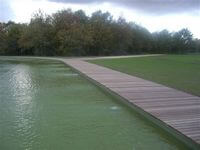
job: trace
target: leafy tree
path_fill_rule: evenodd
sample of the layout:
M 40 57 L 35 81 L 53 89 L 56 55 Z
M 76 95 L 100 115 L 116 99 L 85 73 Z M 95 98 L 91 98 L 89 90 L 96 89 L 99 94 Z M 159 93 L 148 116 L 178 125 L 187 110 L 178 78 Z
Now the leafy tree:
M 155 53 L 171 53 L 172 51 L 172 34 L 170 33 L 168 32 L 170 31 L 164 30 L 160 32 L 153 33 L 154 43 L 155 41 L 154 47 Z
M 77 11 L 73 13 L 70 9 L 66 10 L 63 10 L 53 14 L 53 25 L 55 29 L 56 33 L 57 53 L 59 55 L 86 55 L 86 53 L 91 42 L 92 42 L 91 33 L 88 29 L 88 18 L 82 10 Z
M 58 55 L 66 55 L 70 56 L 75 55 L 77 56 L 86 55 L 87 51 L 89 47 L 93 41 L 91 40 L 93 40 L 90 34 L 90 32 L 88 32 L 84 26 L 85 25 L 78 25 L 71 27 L 70 30 L 66 30 L 61 32 L 58 32 L 57 37 L 59 41 L 60 45 L 58 49 L 59 49 Z
M 110 41 L 112 41 L 112 33 L 110 29 L 110 25 L 112 20 L 112 16 L 107 12 L 108 13 L 103 13 L 100 11 L 96 11 L 98 12 L 93 13 L 89 21 L 88 28 L 91 34 L 92 38 L 92 45 L 90 45 L 90 50 L 88 53 L 91 55 L 109 55 Z
M 0 55 L 1 55 L 5 54 L 5 50 L 7 46 L 6 41 L 6 33 L 5 24 L 4 23 L 0 23 Z
M 192 44 L 193 35 L 192 34 L 188 29 L 183 29 L 173 34 L 173 52 L 178 53 L 186 53 L 184 52 L 189 51 Z
M 109 45 L 111 45 L 111 54 L 114 55 L 125 55 L 129 53 L 129 49 L 132 43 L 132 31 L 131 27 L 126 21 L 124 18 L 120 17 L 117 21 L 115 21 L 111 24 L 111 28 L 112 36 L 113 40 L 110 42 L 113 42 Z
M 150 33 L 146 28 L 131 22 L 127 22 L 122 16 L 115 20 L 109 12 L 96 11 L 91 16 L 87 16 L 84 11 L 80 10 L 74 12 L 70 9 L 59 11 L 51 15 L 46 15 L 40 10 L 34 15 L 29 24 L 17 24 L 11 21 L 7 23 L 0 23 L 0 55 L 26 55 L 49 56 L 89 56 L 94 55 L 98 56 L 103 55 L 124 55 L 131 54 L 154 53 L 188 53 L 200 51 L 200 44 L 199 39 L 193 39 L 192 33 L 187 29 L 183 29 L 177 32 L 170 33 L 169 31 L 165 30 L 160 32 Z
M 194 51 L 192 52 L 196 53 L 200 53 L 200 39 L 195 39 L 194 42 Z
M 6 54 L 11 55 L 20 55 L 20 50 L 19 46 L 18 41 L 19 40 L 21 36 L 21 32 L 23 27 L 21 24 L 16 24 L 13 22 L 8 22 L 6 25 L 6 36 L 3 38 L 5 38 L 6 48 L 5 47 Z
M 32 55 L 43 56 L 54 55 L 55 49 L 54 45 L 54 41 L 53 36 L 54 38 L 54 32 L 52 26 L 52 21 L 50 16 L 45 16 L 40 10 L 39 13 L 35 14 L 33 18 L 31 20 L 30 24 L 24 28 L 23 33 L 19 42 L 24 54 Z

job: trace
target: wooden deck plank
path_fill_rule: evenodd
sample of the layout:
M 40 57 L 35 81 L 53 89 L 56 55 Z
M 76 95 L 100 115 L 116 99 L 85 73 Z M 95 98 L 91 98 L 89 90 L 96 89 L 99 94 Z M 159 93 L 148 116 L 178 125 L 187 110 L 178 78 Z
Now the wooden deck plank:
M 194 96 L 190 94 L 183 92 L 149 81 L 120 72 L 107 68 L 86 62 L 82 60 L 76 59 L 60 59 L 67 64 L 84 74 L 90 78 L 126 99 L 131 103 L 139 107 L 170 126 L 196 142 L 200 144 L 200 97 Z
M 190 96 L 183 94 L 176 93 L 162 92 L 154 92 L 150 93 L 152 92 L 146 93 L 148 92 L 141 93 L 143 92 L 139 93 L 130 93 L 118 92 L 118 94 L 125 98 L 130 100 L 141 99 L 149 99 L 149 98 L 151 99 L 156 98 L 154 99 L 163 98 L 175 98 L 180 97 L 178 98 L 190 97 Z

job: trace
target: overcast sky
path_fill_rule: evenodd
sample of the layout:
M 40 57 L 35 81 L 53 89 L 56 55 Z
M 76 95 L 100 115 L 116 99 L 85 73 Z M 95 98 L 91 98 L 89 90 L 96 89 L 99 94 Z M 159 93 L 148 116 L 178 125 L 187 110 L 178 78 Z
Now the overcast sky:
M 0 0 L 0 21 L 4 21 L 13 20 L 17 22 L 29 22 L 31 15 L 39 9 L 40 9 L 49 14 L 61 9 L 68 8 L 72 8 L 72 10 L 76 10 L 81 9 L 85 10 L 88 15 L 97 10 L 108 11 L 116 18 L 120 16 L 125 17 L 128 21 L 132 21 L 142 25 L 148 29 L 152 32 L 159 31 L 163 29 L 167 29 L 170 31 L 176 31 L 182 28 L 189 28 L 193 32 L 194 36 L 200 38 L 200 29 L 199 31 L 200 23 L 200 0 Z

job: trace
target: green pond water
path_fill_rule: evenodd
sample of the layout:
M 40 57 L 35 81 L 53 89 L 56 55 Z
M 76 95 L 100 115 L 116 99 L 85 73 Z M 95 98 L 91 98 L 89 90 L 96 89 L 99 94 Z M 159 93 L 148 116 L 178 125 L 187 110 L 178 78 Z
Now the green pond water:
M 151 123 L 143 118 L 128 106 L 122 103 L 117 99 L 104 92 L 94 85 L 79 75 L 64 64 L 56 61 L 33 59 L 12 59 L 0 58 L 0 150 L 180 150 L 188 149 L 174 138 L 170 136 L 165 132 L 159 129 Z

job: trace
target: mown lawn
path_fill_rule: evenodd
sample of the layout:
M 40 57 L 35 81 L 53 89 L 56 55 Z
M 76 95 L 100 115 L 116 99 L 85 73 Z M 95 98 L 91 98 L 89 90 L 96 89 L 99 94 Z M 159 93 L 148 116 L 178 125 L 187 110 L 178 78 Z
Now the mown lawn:
M 92 60 L 88 61 L 97 64 L 123 72 L 132 75 L 136 76 L 159 83 L 171 87 L 196 95 L 200 96 L 200 55 L 165 55 L 161 56 L 146 57 L 128 58 L 108 59 Z

